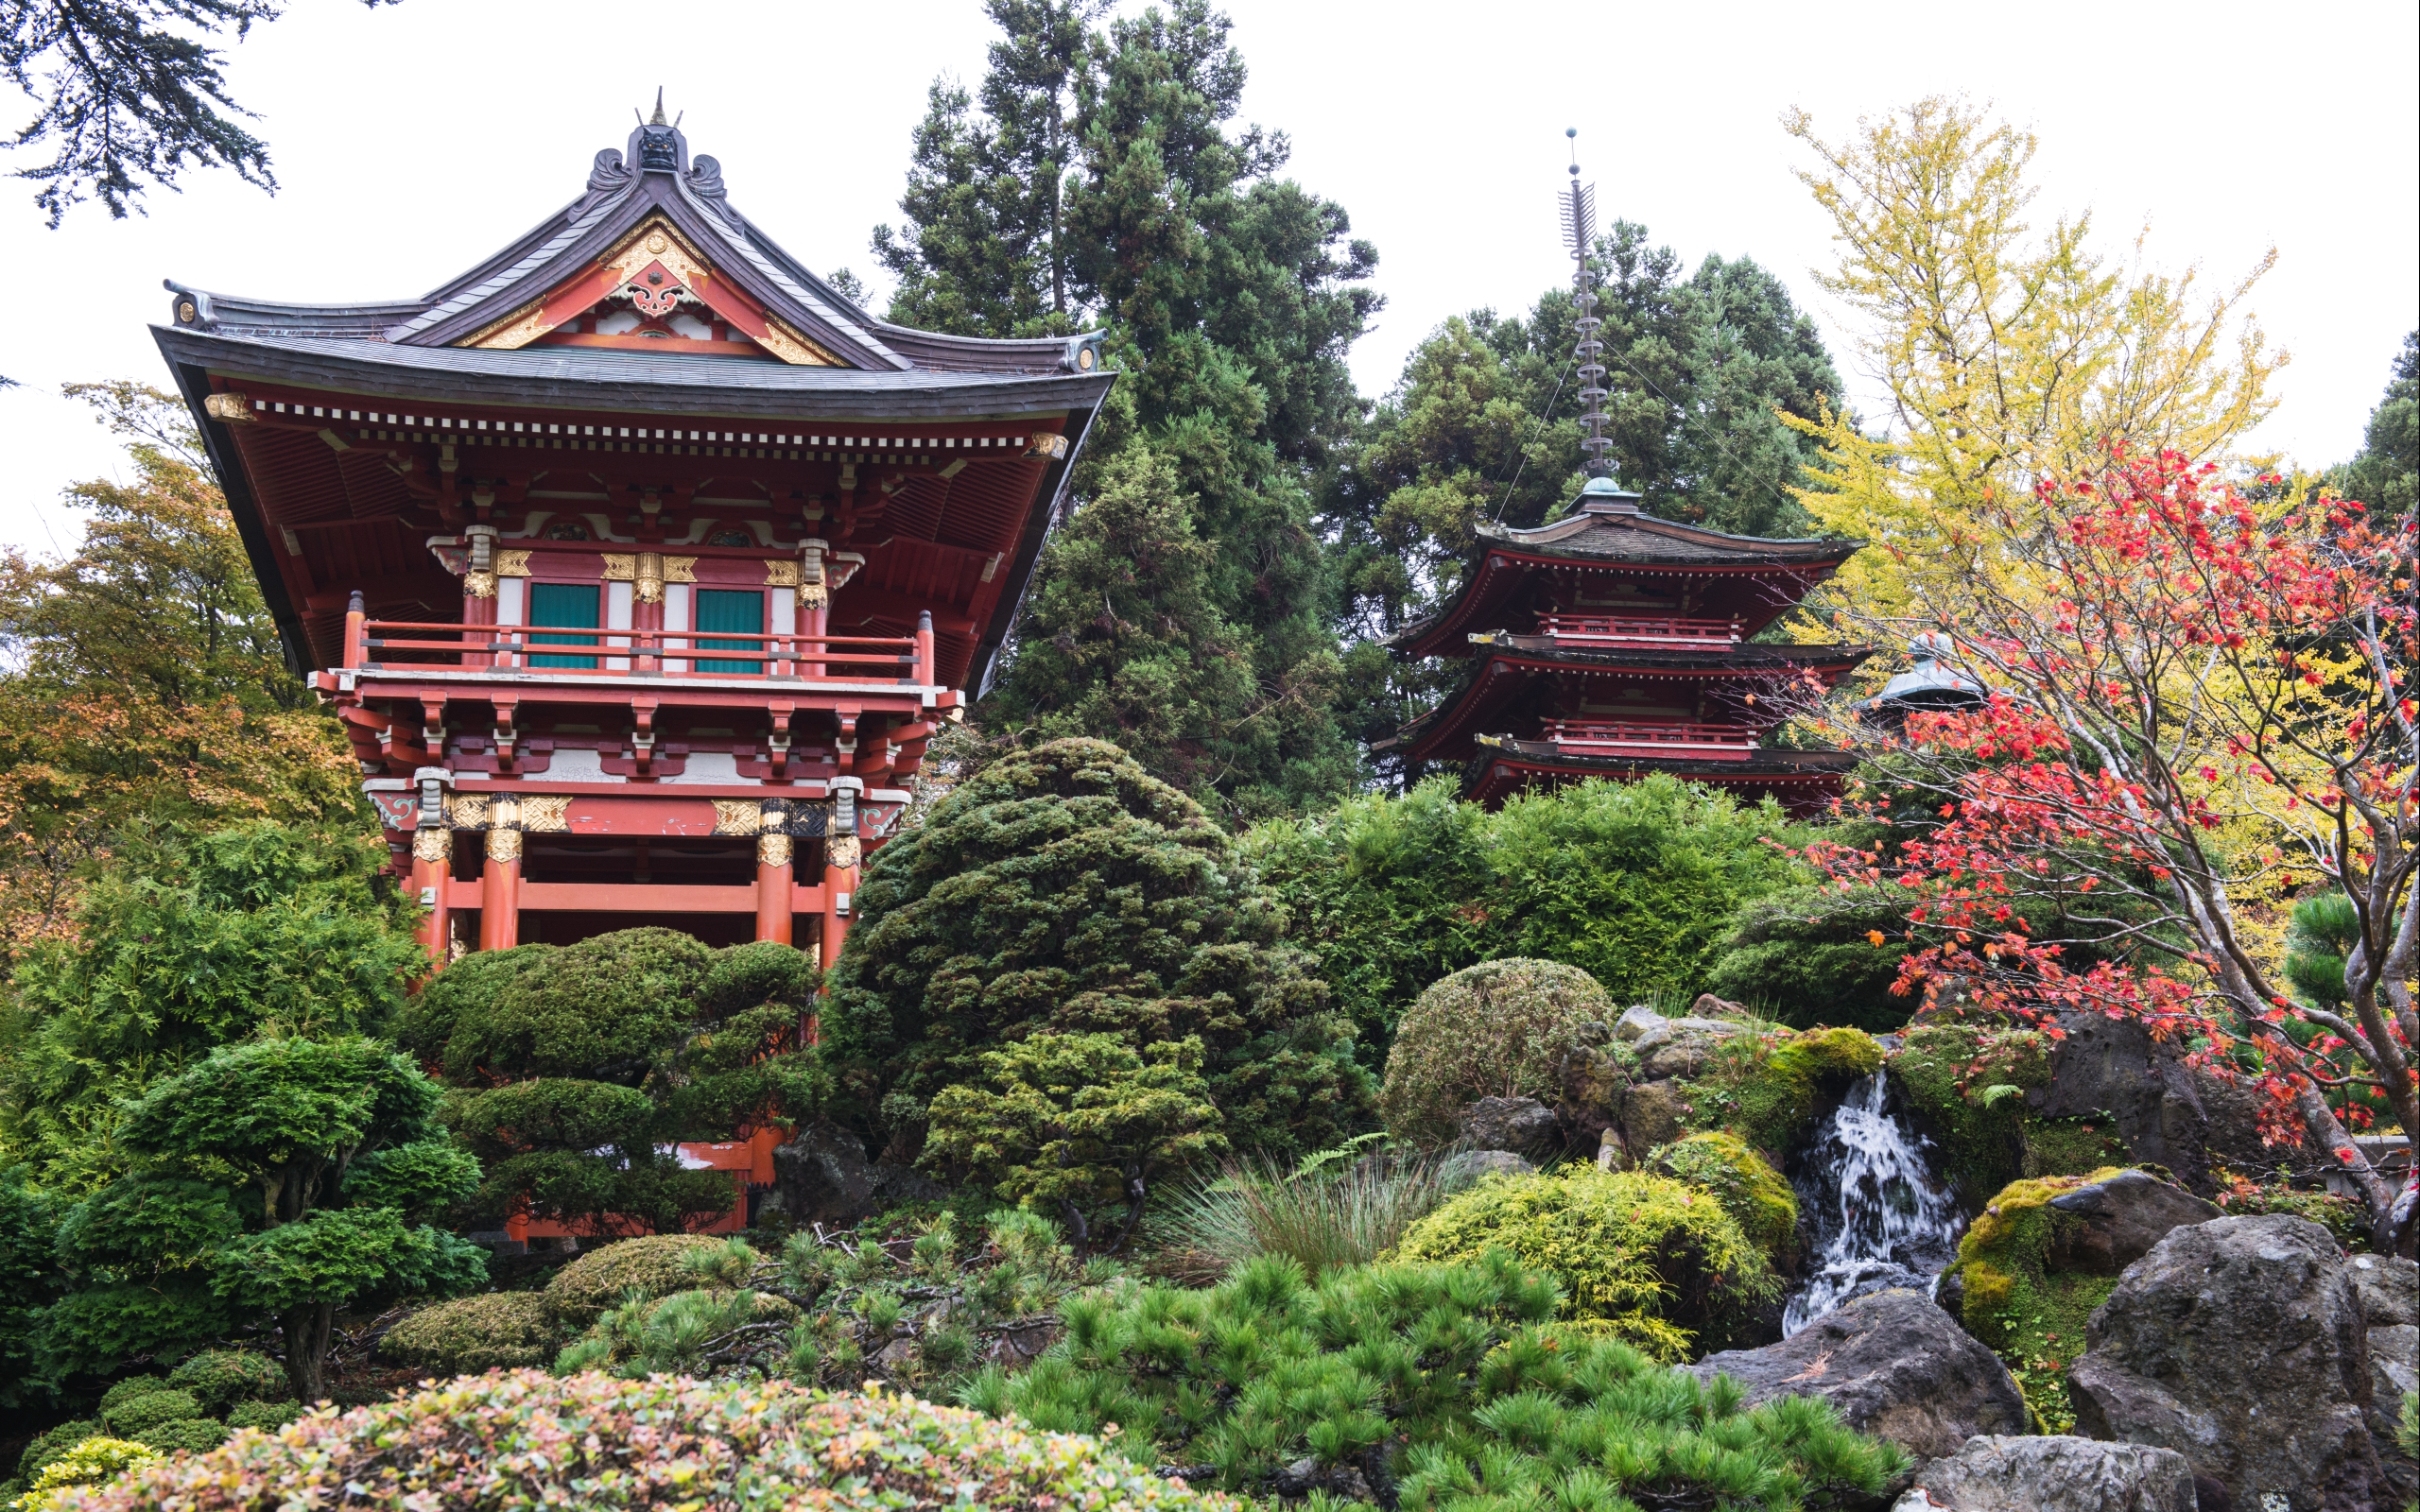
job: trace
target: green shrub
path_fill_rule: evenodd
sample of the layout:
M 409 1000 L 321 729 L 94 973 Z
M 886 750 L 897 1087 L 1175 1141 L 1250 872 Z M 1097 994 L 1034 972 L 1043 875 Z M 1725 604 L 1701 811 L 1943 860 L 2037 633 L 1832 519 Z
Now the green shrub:
M 120 1397 L 104 1402 L 100 1416 L 108 1432 L 119 1437 L 135 1438 L 147 1430 L 166 1422 L 204 1417 L 202 1407 L 193 1393 L 162 1385 L 153 1390 Z
M 982 767 L 871 860 L 856 898 L 857 920 L 834 972 L 823 1031 L 846 1092 L 836 1110 L 886 1138 L 920 1131 L 923 1110 L 942 1091 L 979 1080 L 983 1056 L 1039 1033 L 1117 1035 L 1139 1056 L 1198 1037 L 1202 1046 L 1201 1074 L 1230 1137 L 1239 1147 L 1322 1148 L 1366 1117 L 1372 1088 L 1307 957 L 1282 943 L 1283 913 L 1239 863 L 1228 838 L 1198 805 L 1104 742 L 1071 738 L 1014 752 Z
M 439 1303 L 409 1314 L 386 1334 L 379 1345 L 380 1355 L 445 1376 L 549 1364 L 560 1348 L 561 1336 L 547 1296 L 537 1292 L 510 1292 L 475 1295 Z
M 1841 1429 L 1828 1402 L 1790 1397 L 1741 1414 L 1737 1385 L 1660 1369 L 1629 1345 L 1555 1318 L 1564 1306 L 1559 1284 L 1498 1249 L 1474 1264 L 1336 1267 L 1313 1284 L 1291 1258 L 1269 1255 L 1241 1263 L 1217 1289 L 1194 1291 L 1128 1281 L 1069 1300 L 1062 1310 L 1066 1335 L 1026 1371 L 985 1370 L 960 1395 L 970 1406 L 1066 1432 L 1109 1432 L 1158 1459 L 1208 1467 L 1227 1489 L 1242 1489 L 1305 1457 L 1323 1469 L 1356 1468 L 1376 1485 L 1391 1467 L 1407 1509 L 1666 1506 L 1782 1509 L 1871 1495 L 1901 1463 L 1896 1452 Z
M 1896 1030 L 1907 1022 L 1917 1000 L 1892 994 L 1905 954 L 1908 902 L 1893 889 L 1870 888 L 1845 897 L 1830 885 L 1804 885 L 1750 901 L 1737 912 L 1705 977 L 1706 988 L 1725 998 L 1751 1004 L 1769 1016 L 1797 1027 L 1841 1023 L 1877 1034 Z M 1887 936 L 1878 946 L 1869 936 L 1875 931 Z
M 247 1400 L 235 1404 L 226 1415 L 226 1424 L 231 1431 L 251 1428 L 272 1433 L 301 1418 L 306 1410 L 300 1402 Z
M 1410 1224 L 1433 1211 L 1446 1194 L 1437 1158 L 1374 1156 L 1335 1168 L 1301 1171 L 1261 1157 L 1229 1163 L 1219 1177 L 1180 1194 L 1163 1224 L 1166 1241 L 1227 1266 L 1265 1254 L 1290 1256 L 1314 1276 L 1333 1266 L 1367 1263 L 1395 1246 Z
M 117 1406 L 142 1397 L 150 1396 L 170 1388 L 168 1382 L 159 1375 L 146 1373 L 126 1377 L 115 1382 L 103 1392 L 97 1411 L 105 1420 Z
M 1272 820 L 1249 833 L 1241 847 L 1291 915 L 1290 936 L 1314 953 L 1374 1064 L 1415 995 L 1441 977 L 1484 960 L 1512 956 L 1555 960 L 1588 972 L 1620 1003 L 1691 998 L 1703 988 L 1732 916 L 1742 902 L 1801 880 L 1805 869 L 1769 841 L 1795 844 L 1796 833 L 1775 805 L 1751 805 L 1659 775 L 1636 783 L 1590 782 L 1516 797 L 1495 814 L 1458 800 L 1450 778 L 1432 779 L 1403 797 L 1359 796 L 1315 818 Z
M 2366 1205 L 2358 1197 L 2319 1191 L 2300 1191 L 2281 1182 L 2221 1191 L 2216 1202 L 2231 1215 L 2253 1216 L 2283 1212 L 2313 1222 L 2327 1229 L 2340 1247 L 2350 1251 L 2370 1249 L 2372 1234 Z
M 59 1504 L 60 1493 L 72 1487 L 97 1486 L 163 1457 L 161 1452 L 144 1444 L 107 1436 L 88 1436 L 62 1450 L 34 1478 L 27 1493 L 16 1503 L 20 1512 L 50 1512 Z
M 1583 971 L 1549 961 L 1513 958 L 1486 962 L 1456 972 L 1426 989 L 1401 1018 L 1388 1059 L 1379 1110 L 1396 1138 L 1435 1145 L 1454 1138 L 1457 1115 L 1473 1102 L 1488 1096 L 1556 1098 L 1556 1073 L 1563 1055 L 1578 1042 L 1579 1026 L 1591 1022 L 1608 1023 L 1619 1014 L 1603 988 Z
M 208 1451 L 223 1443 L 229 1435 L 229 1426 L 219 1418 L 198 1417 L 164 1421 L 130 1435 L 134 1440 L 165 1453 Z
M 683 1256 L 717 1249 L 721 1242 L 702 1235 L 670 1234 L 621 1240 L 588 1251 L 554 1274 L 543 1294 L 547 1310 L 558 1322 L 568 1329 L 585 1328 L 609 1309 L 620 1305 L 634 1292 L 646 1297 L 661 1297 L 695 1285 L 694 1274 L 683 1263 Z
M 1724 1342 L 1781 1290 L 1771 1263 L 1717 1200 L 1668 1177 L 1578 1164 L 1552 1173 L 1491 1179 L 1458 1194 L 1409 1228 L 1396 1253 L 1409 1261 L 1469 1262 L 1497 1248 L 1558 1279 L 1564 1291 L 1562 1316 L 1589 1324 L 1662 1360 L 1685 1360 L 1701 1332 Z
M 2076 1418 L 2065 1378 L 2065 1369 L 2084 1351 L 2086 1320 L 2117 1286 L 2117 1277 L 2049 1272 L 2047 1260 L 2062 1230 L 2081 1227 L 2083 1221 L 2048 1205 L 2054 1196 L 2117 1174 L 2119 1168 L 2104 1167 L 2089 1174 L 2021 1179 L 1996 1193 L 1962 1239 L 1956 1262 L 1944 1273 L 1943 1283 L 1957 1299 L 1961 1319 L 1969 1332 L 2002 1355 L 2045 1433 L 2063 1434 L 2072 1431 Z
M 20 1481 L 29 1481 L 36 1477 L 43 1467 L 67 1452 L 78 1443 L 102 1435 L 102 1427 L 97 1419 L 72 1419 L 57 1425 L 33 1438 L 21 1452 L 15 1475 Z
M 239 1400 L 279 1401 L 292 1397 L 291 1389 L 282 1366 L 265 1355 L 248 1350 L 224 1349 L 199 1352 L 176 1367 L 167 1378 L 167 1384 L 192 1392 L 207 1416 L 223 1416 Z
M 898 1395 L 826 1396 L 784 1383 L 709 1383 L 677 1377 L 631 1382 L 595 1374 L 561 1379 L 522 1371 L 470 1377 L 341 1415 L 314 1414 L 276 1435 L 246 1435 L 209 1453 L 144 1467 L 82 1503 L 87 1512 L 228 1512 L 277 1505 L 688 1507 L 808 1505 L 843 1509 L 947 1505 L 1170 1509 L 1227 1507 L 1227 1500 L 1156 1479 L 1094 1441 L 1044 1434 Z
M 1825 1107 L 1838 1101 L 1853 1083 L 1880 1070 L 1884 1057 L 1879 1044 L 1861 1029 L 1836 1027 L 1806 1030 L 1794 1034 L 1729 1036 L 1713 1049 L 1707 1066 L 1687 1086 L 1693 1123 L 1700 1128 L 1731 1130 L 1758 1149 L 1777 1158 L 1802 1143 Z
M 663 1373 L 708 1374 L 717 1362 L 709 1358 L 713 1345 L 757 1333 L 768 1339 L 790 1339 L 804 1320 L 803 1309 L 786 1297 L 751 1289 L 699 1288 L 654 1299 L 635 1299 L 606 1313 L 586 1333 L 562 1350 L 551 1367 L 558 1376 L 600 1368 L 633 1378 Z
M 1654 1169 L 1714 1195 L 1751 1241 L 1778 1263 L 1794 1251 L 1799 1211 L 1794 1190 L 1763 1156 L 1737 1136 L 1720 1132 L 1692 1134 L 1655 1152 Z

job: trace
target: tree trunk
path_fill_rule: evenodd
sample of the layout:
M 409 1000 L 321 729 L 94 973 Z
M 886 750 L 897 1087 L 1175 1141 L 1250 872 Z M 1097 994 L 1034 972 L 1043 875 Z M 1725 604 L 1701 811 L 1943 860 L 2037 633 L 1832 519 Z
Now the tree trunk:
M 321 1400 L 325 1396 L 326 1366 L 333 1331 L 334 1304 L 305 1304 L 279 1314 L 286 1373 L 299 1401 L 307 1406 Z

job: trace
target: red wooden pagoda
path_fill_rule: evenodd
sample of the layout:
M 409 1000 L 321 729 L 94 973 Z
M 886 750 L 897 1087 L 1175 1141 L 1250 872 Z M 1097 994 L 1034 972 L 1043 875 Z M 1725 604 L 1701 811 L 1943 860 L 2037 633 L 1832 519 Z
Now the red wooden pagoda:
M 1466 658 L 1471 673 L 1443 705 L 1408 726 L 1381 748 L 1412 762 L 1463 762 L 1465 797 L 1494 806 L 1522 788 L 1600 777 L 1627 781 L 1660 771 L 1808 812 L 1834 796 L 1851 758 L 1844 753 L 1771 747 L 1762 741 L 1799 696 L 1832 687 L 1870 653 L 1866 647 L 1751 644 L 1750 640 L 1839 567 L 1859 543 L 1841 540 L 1777 540 L 1739 537 L 1647 516 L 1609 476 L 1591 477 L 1570 517 L 1532 530 L 1480 526 L 1480 544 L 1457 594 L 1392 642 L 1398 655 Z
M 172 320 L 154 333 L 198 421 L 291 660 L 340 714 L 396 860 L 425 906 L 432 957 L 664 922 L 717 944 L 760 937 L 838 950 L 861 854 L 891 833 L 928 743 L 998 656 L 1082 438 L 1109 388 L 1097 336 L 998 341 L 934 335 L 879 321 L 776 246 L 730 203 L 717 160 L 697 156 L 660 109 L 620 149 L 598 152 L 581 195 L 485 262 L 415 301 L 335 306 L 285 304 L 170 286 Z

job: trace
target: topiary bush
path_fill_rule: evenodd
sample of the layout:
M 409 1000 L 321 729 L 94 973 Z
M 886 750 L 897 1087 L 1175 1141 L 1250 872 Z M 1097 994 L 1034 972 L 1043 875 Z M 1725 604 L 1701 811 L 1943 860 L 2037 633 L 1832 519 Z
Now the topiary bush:
M 858 918 L 835 971 L 822 1027 L 843 1091 L 835 1111 L 909 1153 L 921 1141 L 925 1107 L 944 1089 L 978 1082 L 984 1055 L 1040 1033 L 1116 1035 L 1139 1057 L 1199 1038 L 1201 1078 L 1238 1147 L 1324 1148 L 1366 1116 L 1373 1089 L 1308 958 L 1281 942 L 1283 915 L 1200 806 L 1102 741 L 1069 738 L 1013 752 L 982 767 L 872 858 L 854 900 Z
M 1654 1156 L 1654 1170 L 1712 1194 L 1750 1239 L 1779 1264 L 1794 1257 L 1799 1209 L 1792 1187 L 1764 1157 L 1738 1136 L 1719 1132 L 1692 1134 L 1661 1148 Z
M 553 1275 L 543 1295 L 547 1313 L 563 1328 L 575 1330 L 588 1327 L 609 1309 L 621 1305 L 634 1290 L 646 1297 L 660 1297 L 696 1286 L 695 1274 L 683 1263 L 683 1256 L 717 1250 L 722 1242 L 702 1235 L 672 1234 L 621 1240 L 586 1252 Z
M 199 1417 L 167 1420 L 130 1435 L 133 1440 L 164 1453 L 186 1452 L 198 1452 L 217 1447 L 227 1439 L 230 1431 L 226 1422 L 215 1418 Z
M 247 1400 L 236 1404 L 226 1413 L 226 1424 L 231 1431 L 251 1428 L 272 1433 L 302 1417 L 306 1410 L 300 1402 Z
M 1692 1122 L 1699 1128 L 1730 1130 L 1771 1157 L 1781 1157 L 1807 1138 L 1819 1115 L 1855 1083 L 1881 1069 L 1885 1055 L 1873 1037 L 1857 1028 L 1829 1027 L 1778 1035 L 1733 1035 L 1712 1049 L 1706 1068 L 1686 1085 Z
M 105 1401 L 100 1415 L 105 1429 L 115 1436 L 131 1439 L 163 1423 L 206 1416 L 194 1394 L 161 1384 L 152 1389 Z
M 532 1370 L 469 1377 L 345 1414 L 316 1412 L 276 1435 L 244 1434 L 214 1452 L 144 1467 L 77 1503 L 79 1512 L 244 1512 L 263 1506 L 319 1505 L 380 1509 L 573 1505 L 595 1509 L 809 1505 L 838 1509 L 933 1506 L 1186 1509 L 1231 1507 L 1229 1499 L 1153 1477 L 1094 1440 L 1039 1432 L 898 1395 L 827 1396 L 785 1383 L 708 1383 L 675 1377 L 631 1382 L 590 1373 L 559 1380 Z
M 1845 896 L 1832 885 L 1803 885 L 1749 901 L 1736 913 L 1705 976 L 1705 988 L 1725 998 L 1753 1004 L 1769 1016 L 1792 1025 L 1845 1024 L 1877 1034 L 1898 1029 L 1909 1021 L 1916 1000 L 1893 994 L 1904 955 L 1909 901 L 1900 890 L 1871 886 Z M 1875 932 L 1888 936 L 1880 945 L 1869 937 Z
M 222 1416 L 242 1400 L 276 1401 L 289 1399 L 293 1395 L 283 1366 L 267 1356 L 251 1350 L 221 1349 L 200 1351 L 176 1367 L 167 1378 L 166 1384 L 191 1392 L 207 1416 Z
M 2108 1166 L 2088 1174 L 2021 1179 L 1996 1193 L 1962 1238 L 1956 1262 L 1943 1274 L 1940 1294 L 1952 1301 L 1966 1330 L 2003 1357 L 2045 1433 L 2068 1434 L 2076 1418 L 2064 1372 L 2086 1349 L 2085 1325 L 2091 1314 L 2116 1288 L 2118 1277 L 2049 1272 L 2047 1260 L 2063 1228 L 2080 1228 L 2083 1221 L 2048 1206 L 2052 1197 L 2118 1174 L 2119 1167 Z
M 1390 1129 L 1397 1138 L 1434 1146 L 1454 1138 L 1458 1113 L 1480 1098 L 1493 1096 L 1555 1099 L 1560 1058 L 1577 1042 L 1580 1024 L 1611 1022 L 1619 1012 L 1602 988 L 1583 971 L 1547 960 L 1512 958 L 1487 962 L 1458 971 L 1426 989 L 1402 1017 L 1389 1056 L 1378 1107 Z
M 547 1365 L 561 1349 L 562 1333 L 548 1296 L 535 1291 L 475 1295 L 437 1304 L 411 1314 L 389 1331 L 379 1343 L 380 1356 L 445 1376 Z
M 1054 1430 L 1108 1433 L 1234 1491 L 1276 1483 L 1292 1496 L 1316 1487 L 1329 1496 L 1315 1507 L 1373 1500 L 1392 1480 L 1403 1508 L 1467 1512 L 1510 1508 L 1734 1507 L 1770 1510 L 1850 1503 L 1875 1493 L 1902 1462 L 1895 1450 L 1842 1429 L 1828 1402 L 1790 1396 L 1743 1414 L 1737 1385 L 1661 1369 L 1630 1345 L 1566 1321 L 1561 1285 L 1498 1248 L 1469 1265 L 1384 1264 L 1331 1268 L 1314 1285 L 1288 1256 L 1248 1260 L 1210 1291 L 1125 1281 L 1072 1298 L 1061 1309 L 1066 1335 L 1026 1370 L 985 1369 L 961 1395 L 967 1404 Z
M 162 1459 L 162 1452 L 145 1444 L 106 1436 L 89 1436 L 60 1450 L 34 1478 L 27 1493 L 15 1503 L 17 1512 L 52 1512 L 60 1507 L 73 1488 L 95 1486 L 113 1480 L 128 1471 Z
M 1565 1291 L 1561 1316 L 1594 1326 L 1662 1361 L 1686 1360 L 1703 1332 L 1720 1345 L 1750 1325 L 1758 1308 L 1780 1296 L 1780 1284 L 1767 1258 L 1717 1200 L 1669 1177 L 1577 1164 L 1551 1173 L 1490 1179 L 1451 1198 L 1408 1229 L 1396 1255 L 1409 1261 L 1471 1262 L 1497 1249 L 1557 1278 Z

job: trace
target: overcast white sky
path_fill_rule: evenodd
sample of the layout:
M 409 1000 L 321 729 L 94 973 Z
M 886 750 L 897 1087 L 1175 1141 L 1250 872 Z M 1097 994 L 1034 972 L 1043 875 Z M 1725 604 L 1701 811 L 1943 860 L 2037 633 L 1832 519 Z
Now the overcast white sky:
M 2408 0 L 2315 5 L 2040 3 L 2030 6 L 1549 3 L 1351 5 L 1229 0 L 1251 75 L 1245 116 L 1291 133 L 1294 177 L 1348 207 L 1357 232 L 1376 242 L 1387 307 L 1354 359 L 1365 393 L 1391 387 L 1409 348 L 1447 315 L 1482 304 L 1517 308 L 1564 274 L 1552 209 L 1572 124 L 1605 213 L 1642 221 L 1692 263 L 1710 251 L 1763 261 L 1814 308 L 1845 369 L 1848 345 L 1806 273 L 1830 260 L 1828 229 L 1789 170 L 1806 159 L 1776 119 L 1796 103 L 1836 139 L 1864 114 L 1933 92 L 1964 91 L 2040 133 L 2041 212 L 2091 209 L 2113 255 L 2148 221 L 2155 262 L 2230 283 L 2273 244 L 2282 259 L 2252 301 L 2267 331 L 2294 354 L 2259 442 L 2312 465 L 2353 452 L 2402 335 L 2420 322 L 2420 9 Z M 634 106 L 664 85 L 697 150 L 719 157 L 736 204 L 814 266 L 870 272 L 868 229 L 895 215 L 911 130 L 935 74 L 978 79 L 991 33 L 977 0 L 894 0 L 885 5 L 698 0 L 676 10 L 613 0 L 412 0 L 372 11 L 347 0 L 293 0 L 288 14 L 233 51 L 231 86 L 272 147 L 283 190 L 272 198 L 226 175 L 200 176 L 123 222 L 88 204 L 47 232 L 25 184 L 0 179 L 0 217 L 18 269 L 0 369 L 24 387 L 0 392 L 0 543 L 65 548 L 78 530 L 60 489 L 117 467 L 117 449 L 56 386 L 125 374 L 165 383 L 146 324 L 166 318 L 163 276 L 215 290 L 311 301 L 412 296 L 466 266 L 577 195 L 596 148 L 623 144 Z

